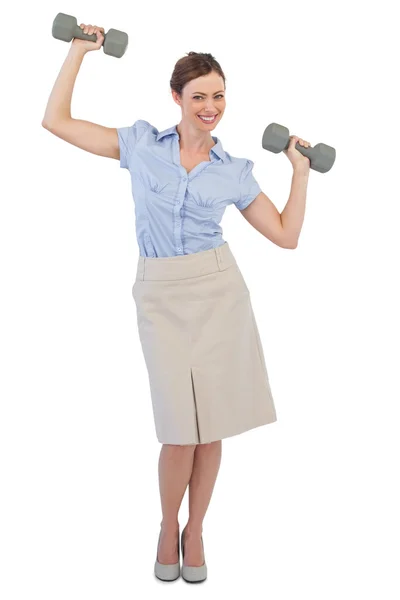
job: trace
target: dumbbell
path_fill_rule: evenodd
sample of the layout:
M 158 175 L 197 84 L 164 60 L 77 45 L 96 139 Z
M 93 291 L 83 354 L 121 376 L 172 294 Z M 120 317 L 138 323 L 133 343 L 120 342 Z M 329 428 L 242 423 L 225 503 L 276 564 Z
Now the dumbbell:
M 295 147 L 299 152 L 310 160 L 310 168 L 322 173 L 329 171 L 335 162 L 336 152 L 334 148 L 323 143 L 319 143 L 313 147 L 304 147 L 296 143 Z M 262 147 L 274 153 L 278 153 L 289 148 L 290 140 L 289 129 L 276 123 L 272 123 L 265 129 L 262 140 Z
M 52 34 L 54 38 L 64 41 L 69 42 L 74 38 L 78 38 L 84 40 L 96 42 L 97 37 L 95 33 L 91 35 L 84 33 L 82 29 L 78 26 L 76 18 L 72 16 L 62 13 L 58 13 L 53 22 L 52 30 Z M 103 48 L 104 53 L 118 58 L 122 57 L 128 45 L 128 35 L 124 32 L 115 29 L 111 29 L 104 35 Z

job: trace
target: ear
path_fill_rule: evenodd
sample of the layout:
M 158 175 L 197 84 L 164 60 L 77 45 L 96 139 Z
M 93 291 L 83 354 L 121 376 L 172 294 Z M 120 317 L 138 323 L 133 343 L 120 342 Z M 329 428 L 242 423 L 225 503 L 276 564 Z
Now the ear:
M 181 106 L 181 98 L 179 94 L 174 90 L 171 90 L 171 92 L 174 102 L 180 106 Z

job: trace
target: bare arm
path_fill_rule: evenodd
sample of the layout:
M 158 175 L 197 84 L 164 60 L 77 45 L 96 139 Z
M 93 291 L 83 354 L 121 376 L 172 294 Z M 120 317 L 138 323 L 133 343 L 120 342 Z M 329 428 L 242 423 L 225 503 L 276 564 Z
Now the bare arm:
M 306 206 L 306 195 L 310 170 L 308 165 L 307 167 L 295 167 L 293 170 L 292 181 L 290 195 L 287 203 L 281 214 L 282 225 L 289 239 L 297 246 L 298 241 L 303 224 Z
M 98 43 L 74 39 L 51 92 L 42 123 L 45 128 L 58 137 L 82 149 L 95 154 L 119 160 L 120 156 L 117 128 L 108 128 L 92 122 L 71 118 L 71 100 L 75 81 L 84 57 L 87 51 L 100 48 L 103 37 L 101 30 L 103 28 L 89 27 L 81 24 L 81 28 L 87 33 L 98 32 Z
M 283 228 L 280 214 L 276 207 L 266 194 L 260 192 L 254 200 L 244 209 L 240 211 L 244 218 L 258 231 L 265 237 L 275 244 L 283 248 L 290 248 L 294 247 L 290 242 Z
M 293 249 L 297 247 L 305 212 L 306 192 L 308 180 L 308 170 L 296 167 L 293 171 L 290 196 L 284 210 L 280 213 L 267 195 L 262 192 L 241 212 L 244 217 L 254 228 L 271 241 L 277 245 L 284 248 Z

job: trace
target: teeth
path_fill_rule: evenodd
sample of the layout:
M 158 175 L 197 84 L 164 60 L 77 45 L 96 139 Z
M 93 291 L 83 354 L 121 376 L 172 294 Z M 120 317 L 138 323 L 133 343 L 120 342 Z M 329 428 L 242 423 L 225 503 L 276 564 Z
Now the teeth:
M 199 115 L 200 118 L 204 120 L 211 121 L 215 119 L 216 117 L 216 115 L 215 115 L 212 117 L 206 117 Z

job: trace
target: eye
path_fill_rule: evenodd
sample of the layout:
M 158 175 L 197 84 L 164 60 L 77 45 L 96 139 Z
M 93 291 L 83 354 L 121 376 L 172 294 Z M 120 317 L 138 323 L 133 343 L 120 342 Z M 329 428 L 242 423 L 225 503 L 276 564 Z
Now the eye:
M 201 99 L 204 97 L 200 96 L 196 96 L 192 97 L 195 99 L 199 98 Z M 221 94 L 220 94 L 216 96 L 216 98 L 221 97 L 221 98 L 225 97 Z

